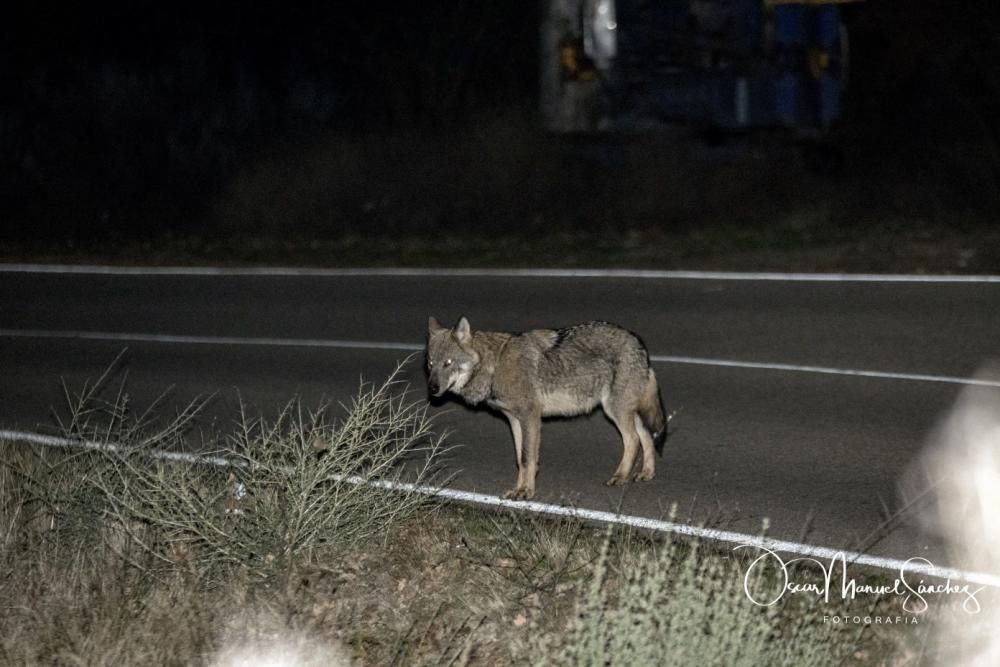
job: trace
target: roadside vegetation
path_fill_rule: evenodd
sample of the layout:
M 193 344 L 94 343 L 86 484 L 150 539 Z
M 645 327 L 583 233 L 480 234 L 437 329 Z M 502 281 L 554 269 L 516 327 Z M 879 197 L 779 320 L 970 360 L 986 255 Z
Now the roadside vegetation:
M 230 433 L 198 430 L 197 403 L 166 423 L 157 418 L 157 406 L 137 411 L 123 387 L 108 400 L 102 383 L 67 393 L 69 409 L 60 426 L 65 438 L 115 447 L 56 449 L 0 442 L 0 664 L 24 665 L 157 664 L 161 665 L 320 664 L 403 665 L 604 665 L 608 664 L 739 665 L 907 665 L 925 659 L 926 622 L 916 628 L 824 623 L 824 615 L 897 615 L 898 600 L 870 600 L 824 605 L 798 599 L 767 607 L 751 605 L 742 587 L 750 556 L 699 543 L 522 514 L 442 505 L 429 496 L 389 489 L 384 481 L 438 485 L 447 450 L 423 404 L 393 377 L 381 384 L 363 384 L 350 405 L 309 410 L 297 400 L 269 420 L 240 413 Z M 747 581 L 752 591 L 773 591 L 778 579 L 762 570 Z M 162 458 L 165 451 L 188 453 L 193 458 Z

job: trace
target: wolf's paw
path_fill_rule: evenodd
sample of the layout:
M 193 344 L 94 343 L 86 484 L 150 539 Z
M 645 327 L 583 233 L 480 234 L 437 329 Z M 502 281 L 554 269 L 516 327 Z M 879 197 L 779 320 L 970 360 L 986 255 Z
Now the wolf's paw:
M 627 476 L 616 473 L 606 482 L 607 486 L 611 487 L 616 486 L 620 486 L 625 484 L 627 480 Z
M 504 498 L 514 500 L 528 500 L 532 498 L 534 494 L 534 489 L 531 489 L 523 487 L 520 487 L 506 491 L 503 495 Z
M 641 470 L 634 475 L 633 478 L 634 481 L 648 481 L 653 479 L 655 475 L 655 471 L 649 470 L 651 471 Z

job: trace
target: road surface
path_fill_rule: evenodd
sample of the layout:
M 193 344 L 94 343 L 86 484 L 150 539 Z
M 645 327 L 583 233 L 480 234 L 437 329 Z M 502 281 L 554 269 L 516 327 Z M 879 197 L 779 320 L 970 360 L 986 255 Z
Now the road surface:
M 538 499 L 660 518 L 676 503 L 679 519 L 755 534 L 768 516 L 772 536 L 903 559 L 921 555 L 946 560 L 942 547 L 909 520 L 874 542 L 887 513 L 899 508 L 897 483 L 925 446 L 929 432 L 955 401 L 964 384 L 986 361 L 1000 356 L 1000 281 L 947 282 L 766 279 L 711 276 L 602 275 L 350 272 L 76 272 L 9 266 L 0 269 L 0 428 L 53 433 L 52 408 L 62 406 L 61 380 L 73 389 L 98 376 L 124 347 L 130 396 L 142 406 L 172 386 L 171 401 L 179 404 L 197 395 L 217 393 L 206 418 L 231 420 L 237 392 L 251 405 L 271 413 L 296 393 L 312 404 L 322 399 L 346 400 L 362 378 L 379 381 L 424 340 L 428 314 L 449 323 L 466 314 L 474 328 L 516 330 L 600 319 L 616 322 L 640 334 L 653 354 L 668 412 L 677 412 L 655 480 L 619 490 L 604 487 L 620 456 L 620 438 L 603 415 L 545 422 Z M 434 408 L 443 426 L 453 430 L 453 487 L 493 494 L 513 486 L 515 473 L 510 433 L 503 419 L 449 402 Z M 407 371 L 420 399 L 426 397 L 419 359 Z

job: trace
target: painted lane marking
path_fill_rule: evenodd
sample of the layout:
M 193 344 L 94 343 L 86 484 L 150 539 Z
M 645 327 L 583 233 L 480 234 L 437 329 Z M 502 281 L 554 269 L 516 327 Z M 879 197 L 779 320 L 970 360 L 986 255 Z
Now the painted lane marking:
M 714 359 L 695 357 L 684 357 L 664 355 L 649 355 L 653 362 L 697 365 L 809 373 L 922 382 L 932 382 L 973 386 L 1000 387 L 1000 380 L 935 375 L 931 374 L 894 372 L 859 369 L 851 369 L 806 365 Z
M 269 337 L 242 337 L 131 333 L 115 332 L 30 330 L 0 329 L 0 337 L 54 339 L 173 344 L 254 346 L 335 348 L 415 351 L 424 349 L 423 345 L 407 343 L 349 340 L 311 339 L 293 339 Z
M 405 268 L 401 267 L 343 268 L 170 266 L 127 266 L 11 263 L 0 265 L 0 273 L 142 276 L 288 277 L 468 277 L 505 278 L 586 278 L 731 281 L 912 283 L 933 284 L 960 283 L 983 283 L 1000 284 L 1000 275 L 951 275 L 840 273 L 805 273 L 605 269 L 483 268 Z
M 224 345 L 356 349 L 379 350 L 421 351 L 425 348 L 423 344 L 402 342 L 323 339 L 295 339 L 271 337 L 240 337 L 129 333 L 119 332 L 0 329 L 0 337 L 75 340 L 89 340 L 110 342 L 197 345 Z M 1000 380 L 916 373 L 910 373 L 763 362 L 759 362 L 665 355 L 649 355 L 652 361 L 658 363 L 696 365 L 758 370 L 781 371 L 922 382 L 931 382 L 972 386 L 1000 387 Z
M 335 480 L 353 484 L 368 484 L 396 492 L 414 493 L 459 502 L 617 525 L 736 545 L 746 545 L 779 553 L 789 553 L 833 562 L 841 557 L 848 563 L 901 573 L 906 573 L 961 581 L 1000 588 L 1000 575 L 935 566 L 926 561 L 889 558 L 730 531 L 707 528 L 638 516 L 530 501 L 514 501 L 491 495 L 442 487 L 426 486 L 388 480 L 366 480 L 358 476 L 334 476 Z M 162 450 L 139 450 L 109 443 L 76 440 L 22 431 L 0 430 L 0 442 L 4 441 L 56 448 L 73 448 L 114 453 L 138 453 L 158 459 L 217 466 L 241 466 L 246 464 L 221 457 Z

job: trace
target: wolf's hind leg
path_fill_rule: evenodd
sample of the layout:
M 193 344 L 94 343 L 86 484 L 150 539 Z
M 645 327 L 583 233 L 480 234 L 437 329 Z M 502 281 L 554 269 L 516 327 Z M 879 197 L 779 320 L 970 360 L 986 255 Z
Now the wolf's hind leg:
M 623 448 L 623 457 L 615 472 L 606 484 L 611 487 L 623 484 L 627 481 L 640 447 L 640 439 L 635 427 L 634 414 L 630 410 L 628 414 L 621 414 L 617 412 L 610 412 L 606 406 L 605 411 L 621 433 Z
M 633 421 L 641 444 L 643 459 L 642 470 L 636 474 L 634 479 L 638 481 L 647 481 L 652 479 L 655 475 L 655 446 L 652 436 L 647 429 L 638 415 L 636 415 Z

